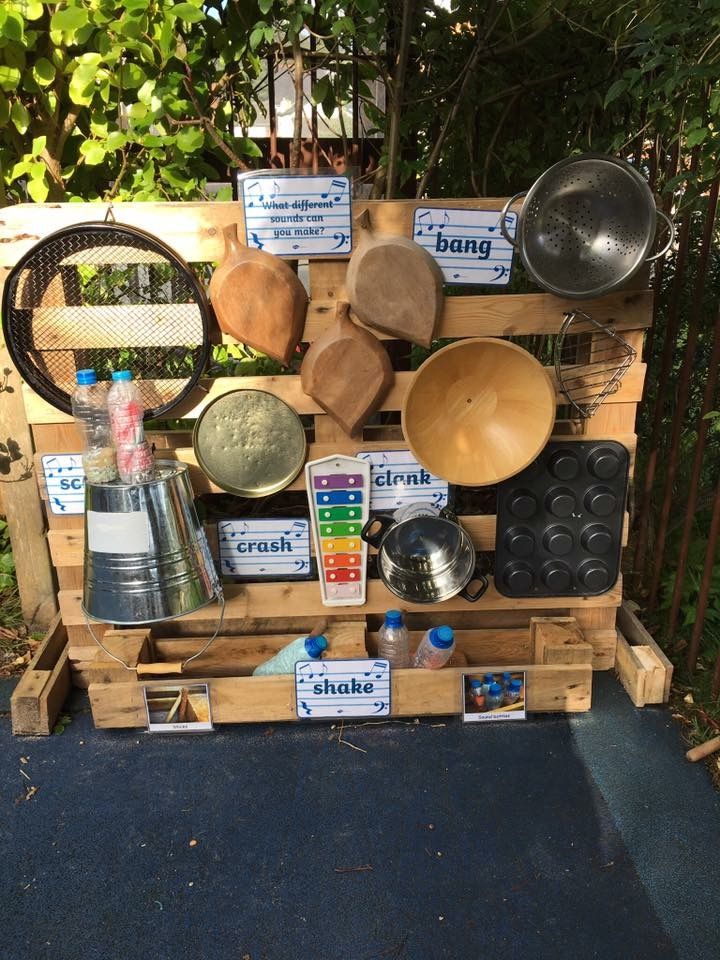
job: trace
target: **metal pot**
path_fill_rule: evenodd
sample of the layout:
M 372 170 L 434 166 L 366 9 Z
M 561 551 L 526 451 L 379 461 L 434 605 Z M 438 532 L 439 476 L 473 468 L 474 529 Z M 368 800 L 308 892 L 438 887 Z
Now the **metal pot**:
M 471 603 L 477 600 L 485 593 L 489 582 L 482 571 L 486 560 L 476 553 L 470 537 L 447 508 L 438 515 L 412 515 L 398 522 L 394 516 L 378 515 L 366 522 L 361 534 L 362 539 L 378 548 L 377 564 L 381 579 L 390 591 L 400 598 L 410 603 L 438 603 L 458 594 Z M 476 579 L 481 586 L 475 591 L 469 591 L 469 584 Z
M 668 251 L 674 240 L 674 224 L 664 213 L 656 208 L 652 192 L 639 172 L 625 161 L 611 156 L 589 153 L 567 158 L 555 164 L 542 174 L 528 191 L 518 193 L 507 202 L 500 216 L 500 228 L 506 240 L 519 250 L 525 270 L 544 289 L 560 297 L 584 299 L 602 296 L 623 286 L 646 263 L 660 258 Z M 509 209 L 520 197 L 526 197 L 519 215 L 515 240 L 507 232 L 506 217 Z M 648 256 L 653 245 L 657 226 L 657 217 L 663 218 L 669 229 L 668 241 L 658 253 Z

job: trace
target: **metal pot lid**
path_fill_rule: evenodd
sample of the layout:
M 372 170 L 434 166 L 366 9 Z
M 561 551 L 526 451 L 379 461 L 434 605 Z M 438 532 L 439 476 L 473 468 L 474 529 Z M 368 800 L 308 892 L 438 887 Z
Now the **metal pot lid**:
M 300 418 L 290 406 L 271 393 L 252 389 L 242 389 L 222 395 L 208 405 L 197 420 L 193 436 L 193 445 L 200 467 L 215 484 L 230 493 L 251 498 L 267 496 L 281 490 L 294 480 L 304 464 L 306 453 L 306 438 Z
M 472 546 L 466 533 L 458 524 L 445 518 L 429 516 L 420 516 L 407 519 L 390 528 L 382 542 L 381 551 L 383 562 L 390 570 L 402 571 L 405 576 L 417 576 L 439 575 L 463 558 Z

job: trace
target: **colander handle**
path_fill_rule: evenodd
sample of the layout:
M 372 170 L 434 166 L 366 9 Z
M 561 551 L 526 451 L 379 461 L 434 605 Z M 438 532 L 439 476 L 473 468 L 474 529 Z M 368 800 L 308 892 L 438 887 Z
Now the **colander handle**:
M 503 236 L 513 247 L 518 248 L 518 241 L 511 237 L 508 232 L 506 226 L 506 218 L 510 208 L 517 200 L 526 196 L 528 191 L 522 191 L 511 197 L 506 203 L 500 215 L 499 225 Z
M 675 226 L 671 218 L 667 216 L 664 212 L 659 209 L 656 209 L 656 216 L 664 220 L 668 227 L 669 231 L 669 237 L 664 247 L 658 252 L 651 256 L 647 257 L 645 262 L 652 262 L 664 256 L 673 244 L 675 237 Z

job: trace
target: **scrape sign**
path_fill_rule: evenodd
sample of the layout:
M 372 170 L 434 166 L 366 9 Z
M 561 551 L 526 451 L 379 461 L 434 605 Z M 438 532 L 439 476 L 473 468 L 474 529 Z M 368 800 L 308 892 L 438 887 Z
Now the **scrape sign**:
M 500 212 L 451 208 L 426 208 L 420 207 L 415 210 L 412 238 L 431 254 L 443 271 L 445 283 L 459 285 L 507 285 L 510 280 L 513 256 L 513 247 L 503 236 L 500 229 Z M 507 230 L 514 239 L 517 224 L 517 214 L 510 212 L 506 215 Z

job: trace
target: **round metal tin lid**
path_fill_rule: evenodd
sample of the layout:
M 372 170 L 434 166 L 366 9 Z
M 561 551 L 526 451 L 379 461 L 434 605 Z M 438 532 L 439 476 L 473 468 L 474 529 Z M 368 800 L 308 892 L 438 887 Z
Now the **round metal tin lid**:
M 306 441 L 302 423 L 293 409 L 281 399 L 265 391 L 242 389 L 221 396 L 208 405 L 197 420 L 193 436 L 193 445 L 200 467 L 213 482 L 226 491 L 240 496 L 255 498 L 270 495 L 286 487 L 300 472 L 306 456 Z

